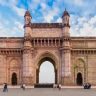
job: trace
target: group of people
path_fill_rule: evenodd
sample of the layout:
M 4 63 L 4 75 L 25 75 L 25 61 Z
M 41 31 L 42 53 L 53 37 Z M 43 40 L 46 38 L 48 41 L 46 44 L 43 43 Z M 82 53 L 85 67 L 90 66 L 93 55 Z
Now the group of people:
M 91 88 L 91 84 L 90 83 L 86 83 L 82 86 L 84 86 L 84 89 L 90 89 Z
M 7 83 L 4 83 L 3 92 L 8 92 L 8 87 Z M 21 87 L 24 91 L 25 89 L 25 84 L 22 84 Z

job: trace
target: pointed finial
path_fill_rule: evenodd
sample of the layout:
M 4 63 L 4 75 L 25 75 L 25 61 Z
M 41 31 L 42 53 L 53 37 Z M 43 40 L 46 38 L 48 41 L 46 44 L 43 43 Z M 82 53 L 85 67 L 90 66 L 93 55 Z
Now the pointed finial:
M 32 17 L 29 11 L 27 10 L 25 13 L 24 18 L 26 16 L 30 16 L 32 19 Z
M 70 16 L 67 10 L 66 11 L 66 7 L 65 10 L 62 16 L 62 18 L 65 16 Z

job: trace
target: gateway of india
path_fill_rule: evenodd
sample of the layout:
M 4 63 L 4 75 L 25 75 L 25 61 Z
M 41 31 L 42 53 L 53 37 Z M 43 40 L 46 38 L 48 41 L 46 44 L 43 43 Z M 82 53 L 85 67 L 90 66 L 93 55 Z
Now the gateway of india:
M 0 84 L 7 83 L 10 85 L 18 85 L 22 84 L 22 82 L 26 84 L 26 85 L 30 85 L 39 84 L 39 73 L 41 64 L 46 61 L 50 61 L 52 64 L 54 68 L 55 78 L 54 83 L 64 85 L 81 85 L 86 82 L 88 82 L 92 84 L 92 85 L 96 85 L 96 37 L 71 37 L 70 34 L 70 23 L 69 25 L 70 14 L 65 10 L 62 16 L 62 23 L 32 23 L 32 17 L 28 9 L 25 13 L 24 18 L 25 22 L 24 23 L 24 37 L 0 37 Z M 50 68 L 48 69 L 46 70 L 50 70 Z

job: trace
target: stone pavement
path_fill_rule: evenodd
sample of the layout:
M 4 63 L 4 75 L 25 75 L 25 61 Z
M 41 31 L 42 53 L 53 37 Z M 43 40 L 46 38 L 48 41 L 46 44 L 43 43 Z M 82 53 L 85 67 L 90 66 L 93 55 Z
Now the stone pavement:
M 95 88 L 89 89 L 77 88 L 79 87 L 75 88 L 63 88 L 60 90 L 59 90 L 56 88 L 27 88 L 25 91 L 18 87 L 19 88 L 10 88 L 9 87 L 8 92 L 2 92 L 2 90 L 4 89 L 0 88 L 0 96 L 96 96 L 96 89 Z

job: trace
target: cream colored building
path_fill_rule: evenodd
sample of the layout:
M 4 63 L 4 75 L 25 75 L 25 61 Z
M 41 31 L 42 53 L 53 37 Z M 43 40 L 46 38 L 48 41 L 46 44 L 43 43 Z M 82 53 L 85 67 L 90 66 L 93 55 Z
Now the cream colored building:
M 55 73 L 55 83 L 60 83 L 63 85 L 81 85 L 85 82 L 89 82 L 94 85 L 96 85 L 96 37 L 71 37 L 70 34 L 70 28 L 69 21 L 70 17 L 69 13 L 65 10 L 62 17 L 62 23 L 31 23 L 32 18 L 29 12 L 30 11 L 26 11 L 24 18 L 25 19 L 24 30 L 24 37 L 8 37 L 10 38 L 4 37 L 0 37 L 0 84 L 2 84 L 6 82 L 11 85 L 18 85 L 22 83 L 24 83 L 27 85 L 31 84 L 32 85 L 39 83 L 39 72 L 41 64 L 45 61 L 49 61 L 53 64 Z

